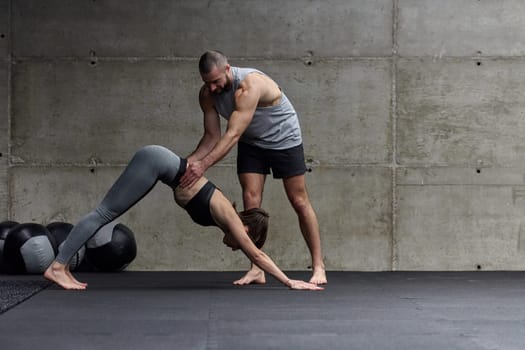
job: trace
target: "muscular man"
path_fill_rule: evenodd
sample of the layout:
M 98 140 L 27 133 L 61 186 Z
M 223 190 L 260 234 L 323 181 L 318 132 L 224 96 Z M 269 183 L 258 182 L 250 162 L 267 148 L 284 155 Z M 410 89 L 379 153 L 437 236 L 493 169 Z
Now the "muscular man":
M 261 206 L 265 180 L 271 169 L 274 178 L 281 178 L 288 198 L 298 217 L 300 228 L 311 254 L 313 272 L 310 283 L 323 284 L 327 282 L 321 247 L 321 243 L 317 218 L 307 193 L 304 174 L 306 170 L 301 132 L 297 114 L 291 103 L 275 81 L 260 71 L 250 68 L 233 67 L 229 65 L 226 57 L 218 51 L 208 51 L 201 56 L 199 63 L 199 71 L 204 84 L 200 91 L 199 100 L 204 116 L 204 134 L 196 149 L 188 158 L 189 167 L 181 180 L 181 187 L 191 187 L 204 173 L 208 168 L 220 160 L 238 143 L 237 170 L 242 189 L 245 210 Z M 252 264 L 251 269 L 235 284 L 265 283 L 264 272 Z M 228 120 L 226 132 L 221 136 L 219 115 Z

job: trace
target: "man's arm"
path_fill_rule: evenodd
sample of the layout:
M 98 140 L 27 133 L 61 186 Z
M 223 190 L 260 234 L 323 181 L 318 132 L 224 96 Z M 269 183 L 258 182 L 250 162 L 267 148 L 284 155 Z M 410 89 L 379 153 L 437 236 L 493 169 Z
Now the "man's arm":
M 192 186 L 204 173 L 207 169 L 223 158 L 233 147 L 237 142 L 250 123 L 252 119 L 260 97 L 261 88 L 257 82 L 259 80 L 245 79 L 240 85 L 239 89 L 235 93 L 235 109 L 229 119 L 226 131 L 211 150 L 203 157 L 199 160 L 196 156 L 191 158 L 186 172 L 180 182 L 180 186 L 185 187 Z
M 220 120 L 219 116 L 213 105 L 213 100 L 206 88 L 203 86 L 200 91 L 199 96 L 199 103 L 204 116 L 204 133 L 196 148 L 187 158 L 189 163 L 201 160 L 203 158 L 210 152 L 217 143 L 221 137 Z

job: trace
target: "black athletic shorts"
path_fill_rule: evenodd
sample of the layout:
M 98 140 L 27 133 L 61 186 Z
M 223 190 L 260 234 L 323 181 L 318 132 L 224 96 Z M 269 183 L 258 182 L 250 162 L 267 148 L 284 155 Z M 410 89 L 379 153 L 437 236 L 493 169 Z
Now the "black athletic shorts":
M 259 147 L 240 142 L 238 143 L 237 174 L 248 173 L 270 174 L 270 168 L 274 178 L 278 179 L 282 178 L 286 178 L 298 175 L 303 175 L 307 170 L 305 163 L 303 144 L 289 149 L 281 150 L 275 150 L 263 149 Z

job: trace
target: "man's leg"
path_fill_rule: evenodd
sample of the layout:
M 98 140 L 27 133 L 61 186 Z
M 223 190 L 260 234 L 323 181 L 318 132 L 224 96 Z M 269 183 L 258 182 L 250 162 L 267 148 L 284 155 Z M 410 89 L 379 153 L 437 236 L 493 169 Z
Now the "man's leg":
M 312 260 L 313 275 L 309 282 L 317 284 L 326 284 L 327 282 L 324 264 L 322 254 L 319 226 L 316 214 L 311 204 L 307 193 L 304 174 L 283 179 L 283 183 L 289 200 L 298 216 L 300 228 L 311 254 Z
M 243 173 L 239 175 L 239 180 L 242 188 L 244 211 L 253 208 L 261 208 L 263 192 L 266 175 L 255 173 Z M 238 280 L 234 281 L 234 284 L 243 285 L 254 283 L 264 284 L 266 281 L 264 271 L 252 263 L 250 269 L 243 277 Z

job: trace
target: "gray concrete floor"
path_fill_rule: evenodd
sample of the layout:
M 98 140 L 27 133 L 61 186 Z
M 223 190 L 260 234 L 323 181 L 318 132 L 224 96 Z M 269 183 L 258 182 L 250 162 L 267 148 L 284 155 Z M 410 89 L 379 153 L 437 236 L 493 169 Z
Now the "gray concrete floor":
M 115 274 L 79 273 L 79 279 L 89 282 L 89 290 L 77 292 L 65 291 L 55 286 L 47 288 L 21 304 L 0 315 L 0 346 L 1 350 L 20 349 L 298 349 L 497 349 L 525 349 L 525 272 L 392 272 L 378 273 L 328 272 L 329 283 L 323 292 L 289 291 L 271 278 L 265 286 L 236 287 L 230 284 L 241 273 L 187 272 L 125 272 Z M 0 276 L 4 279 L 38 279 L 38 276 Z M 291 272 L 291 277 L 307 279 L 310 272 Z

